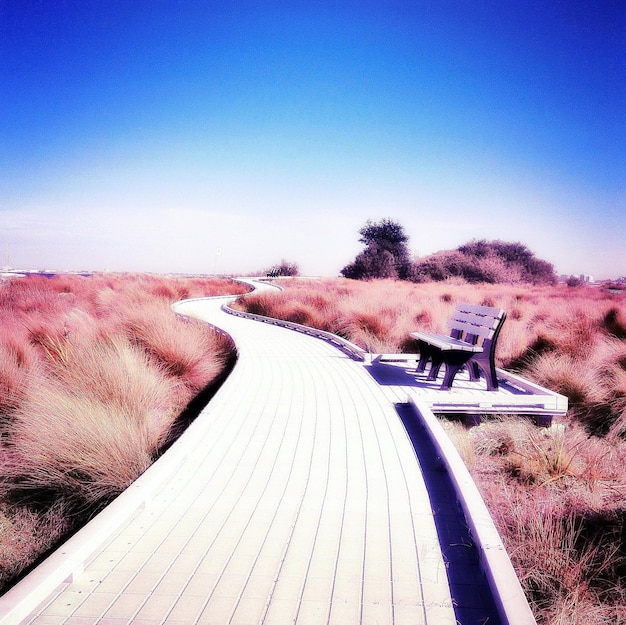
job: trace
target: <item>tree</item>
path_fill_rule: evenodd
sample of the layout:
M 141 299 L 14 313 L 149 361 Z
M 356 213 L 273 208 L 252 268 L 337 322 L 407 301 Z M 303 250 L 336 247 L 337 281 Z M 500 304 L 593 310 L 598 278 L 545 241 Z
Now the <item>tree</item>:
M 393 279 L 398 277 L 397 271 L 394 265 L 394 257 L 388 250 L 382 249 L 375 243 L 371 242 L 361 253 L 359 253 L 353 262 L 342 269 L 342 274 L 345 278 L 364 280 L 375 278 L 389 278 Z
M 386 217 L 379 222 L 368 221 L 359 231 L 360 237 L 359 241 L 367 247 L 355 258 L 354 262 L 341 269 L 341 274 L 346 277 L 355 279 L 394 278 L 406 279 L 410 276 L 411 270 L 410 256 L 407 244 L 409 237 L 405 234 L 403 226 L 397 222 Z

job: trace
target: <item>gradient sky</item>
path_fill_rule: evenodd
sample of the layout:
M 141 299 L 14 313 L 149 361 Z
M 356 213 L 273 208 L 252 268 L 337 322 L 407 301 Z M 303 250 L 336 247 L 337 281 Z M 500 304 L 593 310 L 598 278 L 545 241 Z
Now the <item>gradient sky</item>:
M 30 268 L 223 273 L 255 272 L 284 258 L 298 263 L 303 274 L 334 275 L 359 252 L 358 231 L 367 219 L 390 217 L 404 225 L 413 254 L 422 256 L 478 238 L 520 241 L 562 273 L 589 273 L 599 278 L 626 275 L 626 3 L 621 0 L 318 1 L 314 2 L 155 0 L 0 0 L 0 246 L 9 250 L 13 267 Z

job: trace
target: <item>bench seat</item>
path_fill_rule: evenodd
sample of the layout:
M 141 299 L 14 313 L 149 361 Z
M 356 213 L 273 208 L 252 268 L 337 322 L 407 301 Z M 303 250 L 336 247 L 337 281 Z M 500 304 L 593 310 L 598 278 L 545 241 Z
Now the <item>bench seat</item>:
M 488 390 L 498 390 L 498 384 L 495 363 L 495 352 L 496 342 L 506 316 L 505 311 L 499 308 L 459 303 L 447 325 L 452 330 L 449 335 L 418 331 L 409 334 L 417 343 L 420 356 L 417 368 L 418 373 L 425 372 L 427 364 L 432 363 L 427 379 L 436 381 L 441 367 L 445 365 L 444 379 L 441 386 L 442 390 L 450 390 L 456 374 L 466 366 L 471 380 L 478 381 L 481 371 L 485 377 Z
M 483 349 L 480 345 L 470 344 L 464 341 L 442 334 L 432 334 L 424 332 L 413 332 L 410 336 L 416 340 L 423 340 L 429 342 L 432 346 L 444 351 L 455 350 L 474 353 L 479 353 L 483 351 Z

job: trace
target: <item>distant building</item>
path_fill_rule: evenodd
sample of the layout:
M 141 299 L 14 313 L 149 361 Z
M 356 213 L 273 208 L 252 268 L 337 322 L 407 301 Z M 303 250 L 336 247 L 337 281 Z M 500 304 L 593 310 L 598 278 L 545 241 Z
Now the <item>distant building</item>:
M 586 273 L 582 273 L 577 275 L 571 274 L 563 274 L 559 276 L 559 282 L 572 282 L 576 281 L 580 284 L 595 284 L 595 278 Z
M 561 274 L 558 279 L 560 283 L 566 283 L 571 286 L 585 284 L 589 285 L 596 284 L 594 277 L 588 274 L 580 274 L 576 275 L 572 274 L 569 275 L 565 274 Z

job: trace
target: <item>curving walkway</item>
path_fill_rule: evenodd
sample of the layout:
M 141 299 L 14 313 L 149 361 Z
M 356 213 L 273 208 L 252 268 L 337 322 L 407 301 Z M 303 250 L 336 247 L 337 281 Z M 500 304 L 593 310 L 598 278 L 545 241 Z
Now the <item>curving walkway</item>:
M 30 608 L 27 618 L 3 609 L 16 597 L 29 597 L 29 584 L 42 583 L 28 577 L 0 600 L 0 622 L 39 625 L 188 625 L 386 624 L 390 625 L 455 624 L 460 611 L 454 604 L 431 504 L 414 448 L 393 404 L 365 367 L 326 342 L 285 329 L 229 315 L 220 310 L 223 299 L 187 301 L 177 306 L 177 312 L 199 317 L 229 332 L 240 351 L 237 365 L 216 396 L 171 450 L 138 480 L 137 489 L 152 493 L 138 510 L 127 494 L 125 517 L 110 537 L 107 516 L 84 529 L 85 536 L 96 531 L 103 542 L 89 560 L 76 565 L 71 576 Z M 481 604 L 481 580 L 467 579 L 474 604 L 466 609 L 467 623 L 498 622 L 488 600 Z

